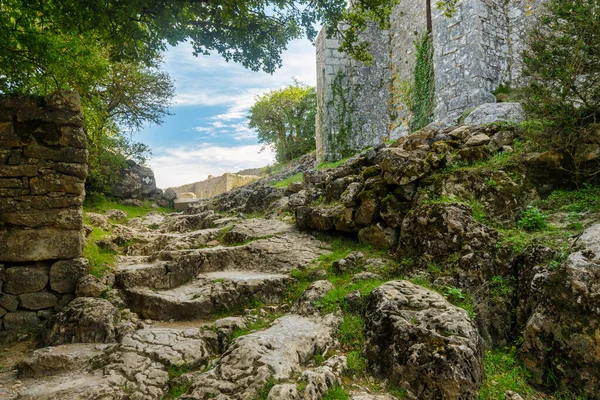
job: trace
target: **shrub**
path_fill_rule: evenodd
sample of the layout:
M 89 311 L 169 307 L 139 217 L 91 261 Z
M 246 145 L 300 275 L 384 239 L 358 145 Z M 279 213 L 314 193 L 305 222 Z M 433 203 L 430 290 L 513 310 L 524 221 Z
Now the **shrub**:
M 547 226 L 547 217 L 538 207 L 528 207 L 522 212 L 520 221 L 518 223 L 519 227 L 531 232 L 539 231 L 544 230 Z

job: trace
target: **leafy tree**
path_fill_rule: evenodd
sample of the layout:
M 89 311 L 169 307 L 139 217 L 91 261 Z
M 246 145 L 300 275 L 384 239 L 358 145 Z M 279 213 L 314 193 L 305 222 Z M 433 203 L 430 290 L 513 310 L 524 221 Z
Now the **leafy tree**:
M 85 185 L 88 192 L 110 193 L 111 188 L 119 176 L 118 171 L 125 167 L 128 159 L 144 164 L 150 154 L 150 148 L 142 143 L 132 141 L 132 133 L 148 122 L 160 124 L 165 116 L 169 114 L 169 106 L 174 93 L 173 82 L 167 74 L 156 69 L 129 63 L 116 63 L 110 66 L 108 74 L 89 92 L 83 94 L 82 102 L 88 136 L 88 149 L 90 153 L 90 173 Z
M 294 84 L 282 89 L 272 91 L 262 96 L 257 97 L 255 104 L 251 107 L 249 115 L 249 127 L 257 130 L 259 142 L 272 147 L 275 151 L 277 162 L 286 162 L 315 149 L 316 89 L 296 82 Z
M 594 126 L 600 117 L 600 3 L 595 0 L 549 0 L 545 5 L 546 11 L 528 37 L 528 45 L 523 55 L 524 73 L 527 83 L 523 91 L 523 104 L 529 115 L 544 122 L 546 127 L 536 142 L 541 143 L 548 149 L 560 152 L 567 156 L 568 164 L 564 167 L 574 174 L 577 181 L 591 178 L 600 172 L 597 168 L 587 169 L 585 165 L 586 142 L 590 141 Z

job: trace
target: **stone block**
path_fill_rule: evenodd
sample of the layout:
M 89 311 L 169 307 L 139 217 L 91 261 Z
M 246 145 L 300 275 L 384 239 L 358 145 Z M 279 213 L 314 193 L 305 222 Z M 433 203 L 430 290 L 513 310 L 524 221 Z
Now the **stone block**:
M 64 146 L 70 146 L 83 149 L 87 147 L 87 138 L 85 133 L 83 129 L 79 127 L 68 126 L 64 126 L 60 128 L 60 136 L 59 143 Z
M 0 318 L 2 318 L 6 313 L 7 315 L 7 310 L 3 309 L 5 308 L 0 307 Z
M 29 194 L 29 189 L 8 188 L 1 188 L 0 186 L 0 197 L 13 197 L 24 196 Z M 5 201 L 4 198 L 3 201 Z
M 0 247 L 3 249 L 0 252 L 0 261 L 20 262 L 50 260 L 71 259 L 80 257 L 84 242 L 84 240 L 81 230 L 63 230 L 52 228 L 42 228 L 34 230 L 26 230 L 12 229 L 0 231 Z
M 27 182 L 23 182 L 23 180 L 19 178 L 0 178 L 0 188 L 26 188 L 27 186 Z
M 18 307 L 19 303 L 18 297 L 13 295 L 7 294 L 2 294 L 4 295 L 0 295 L 0 306 L 9 311 L 16 311 Z
M 20 306 L 25 309 L 32 310 L 40 310 L 53 307 L 57 304 L 58 300 L 57 296 L 49 292 L 43 291 L 35 293 L 28 293 L 19 295 Z
M 88 151 L 85 149 L 81 149 L 69 147 L 58 149 L 54 149 L 43 146 L 37 143 L 33 143 L 24 149 L 24 156 L 30 158 L 49 160 L 63 162 L 86 163 L 88 158 Z
M 33 311 L 18 311 L 16 312 L 8 313 L 3 317 L 5 329 L 10 330 L 21 331 L 29 329 L 40 325 L 41 321 L 37 316 L 37 313 Z
M 83 211 L 79 208 L 69 208 L 71 209 L 51 210 L 33 210 L 18 212 L 7 212 L 0 215 L 0 222 L 10 225 L 31 228 L 36 228 L 49 226 L 61 229 L 65 229 L 76 230 L 81 229 L 83 222 Z
M 87 259 L 82 258 L 71 260 L 65 260 L 59 261 L 53 264 L 50 270 L 50 286 L 52 290 L 61 293 L 74 293 L 79 279 L 88 274 L 89 268 L 89 263 Z
M 62 110 L 74 112 L 79 113 L 81 109 L 81 103 L 79 94 L 75 91 L 63 90 L 59 90 L 44 97 L 46 107 L 50 110 Z
M 31 293 L 39 291 L 46 287 L 49 278 L 47 268 L 43 267 L 38 267 L 30 266 L 28 267 L 14 267 L 6 269 L 5 273 L 4 290 L 7 293 L 15 295 L 26 293 Z
M 42 176 L 31 178 L 29 183 L 30 189 L 32 195 L 42 195 L 47 193 L 56 192 L 68 194 L 75 194 L 79 195 L 84 193 L 84 181 L 76 177 L 72 176 L 55 173 L 50 173 Z
M 0 177 L 32 177 L 38 175 L 38 167 L 35 165 L 23 164 L 25 165 L 15 165 L 17 166 L 9 165 L 0 165 Z
M 4 148 L 21 147 L 25 146 L 32 141 L 31 139 L 23 138 L 16 134 L 14 127 L 12 122 L 0 122 L 0 142 Z

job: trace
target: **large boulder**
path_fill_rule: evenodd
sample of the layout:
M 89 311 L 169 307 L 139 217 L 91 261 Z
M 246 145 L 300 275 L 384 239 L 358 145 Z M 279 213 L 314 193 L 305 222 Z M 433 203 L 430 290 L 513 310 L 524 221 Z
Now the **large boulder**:
M 120 311 L 105 299 L 81 297 L 74 300 L 70 303 L 60 312 L 52 317 L 46 324 L 46 330 L 44 334 L 44 342 L 48 345 L 56 346 L 56 345 L 72 343 L 106 343 L 115 342 L 116 338 L 116 327 L 120 320 Z
M 539 269 L 531 282 L 532 289 L 536 292 L 531 298 L 537 302 L 532 314 L 528 320 L 523 334 L 524 342 L 521 352 L 525 365 L 533 374 L 534 383 L 542 384 L 551 375 L 573 391 L 596 399 L 600 391 L 600 267 L 598 263 L 600 252 L 598 245 L 600 238 L 600 225 L 596 225 L 585 231 L 581 238 L 575 245 L 577 251 L 571 254 L 560 267 Z
M 487 103 L 479 106 L 472 111 L 464 120 L 465 124 L 479 125 L 488 124 L 496 122 L 521 122 L 525 120 L 525 114 L 522 106 L 518 103 Z
M 157 189 L 154 174 L 150 168 L 142 166 L 131 160 L 127 160 L 127 167 L 121 172 L 121 176 L 119 180 L 112 188 L 112 195 L 119 198 L 128 199 L 132 198 L 143 199 L 159 199 L 162 195 L 162 190 Z
M 484 377 L 483 364 L 484 343 L 468 313 L 445 300 L 443 296 L 407 281 L 393 281 L 381 285 L 372 292 L 367 308 L 365 332 L 365 346 L 369 369 L 377 376 L 389 379 L 390 383 L 405 388 L 410 398 L 427 399 L 478 399 L 478 389 Z

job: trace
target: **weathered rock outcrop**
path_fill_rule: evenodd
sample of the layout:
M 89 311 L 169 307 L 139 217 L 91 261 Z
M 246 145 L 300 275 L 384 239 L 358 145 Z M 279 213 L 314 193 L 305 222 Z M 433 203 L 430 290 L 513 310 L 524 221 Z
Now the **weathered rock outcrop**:
M 392 281 L 382 285 L 373 291 L 367 308 L 365 332 L 365 347 L 370 369 L 378 376 L 388 378 L 390 382 L 406 389 L 412 398 L 425 399 L 478 399 L 478 389 L 484 377 L 482 361 L 484 345 L 475 325 L 466 311 L 450 304 L 441 295 L 406 281 Z
M 154 173 L 150 168 L 139 165 L 134 160 L 128 160 L 126 168 L 121 171 L 121 175 L 118 182 L 111 189 L 113 196 L 124 199 L 150 199 L 157 200 L 161 198 L 163 191 L 157 188 Z
M 587 229 L 576 244 L 577 251 L 573 253 L 558 268 L 539 268 L 531 283 L 532 290 L 537 294 L 530 300 L 534 305 L 533 311 L 526 324 L 523 335 L 524 341 L 521 354 L 526 366 L 532 371 L 535 382 L 542 383 L 550 375 L 563 382 L 566 386 L 593 398 L 600 393 L 600 309 L 600 267 L 598 263 L 600 256 L 598 244 L 600 240 L 600 224 Z

